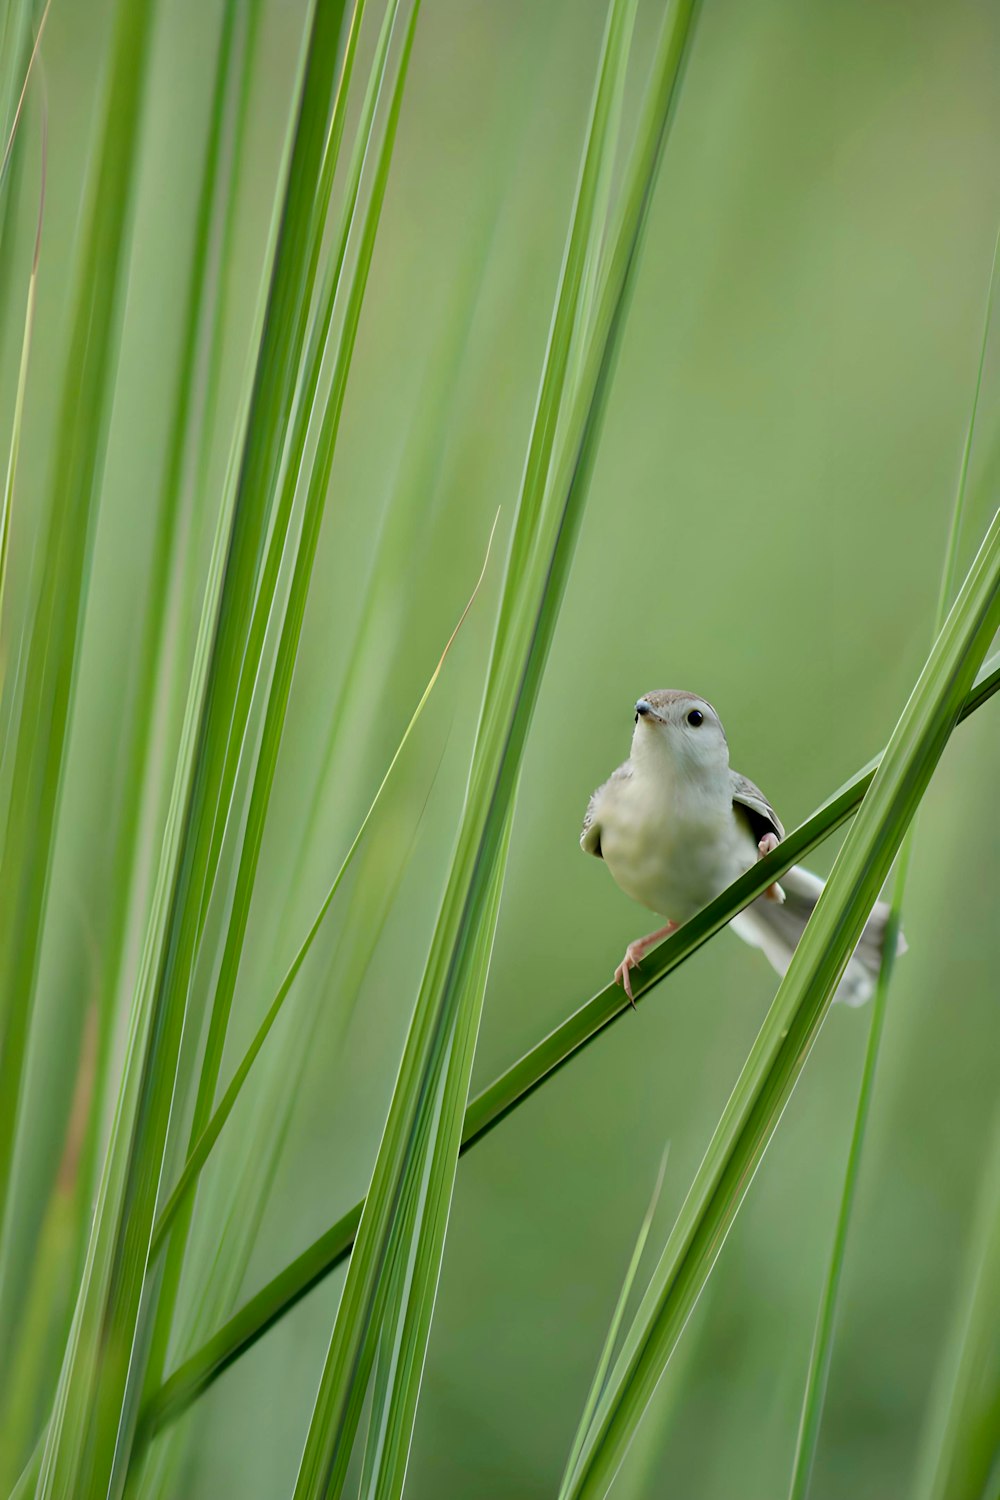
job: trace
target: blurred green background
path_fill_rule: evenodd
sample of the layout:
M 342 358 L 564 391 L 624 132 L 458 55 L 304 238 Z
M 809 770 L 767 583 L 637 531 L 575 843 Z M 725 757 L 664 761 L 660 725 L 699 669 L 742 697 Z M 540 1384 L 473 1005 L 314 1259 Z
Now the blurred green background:
M 760 784 L 791 828 L 885 743 L 926 653 L 979 349 L 998 209 L 1000 11 L 990 2 L 705 0 L 652 216 L 579 547 L 525 762 L 473 1089 L 483 1084 L 608 979 L 627 941 L 652 924 L 576 844 L 588 794 L 627 753 L 636 695 L 666 685 L 704 692 L 724 717 L 736 766 Z M 350 387 L 237 997 L 227 1071 L 247 1042 L 344 852 L 474 580 L 497 506 L 504 540 L 513 514 L 605 13 L 599 0 L 425 0 Z M 776 987 L 763 957 L 722 935 L 507 1120 L 461 1164 L 407 1487 L 413 1498 L 553 1496 L 665 1141 L 671 1156 L 649 1254 L 662 1242 Z M 910 950 L 894 981 L 813 1490 L 816 1500 L 877 1500 L 906 1492 L 958 1285 L 1000 1077 L 1000 826 L 995 805 L 1000 709 L 990 705 L 956 733 L 921 811 L 905 917 Z M 131 697 L 164 439 L 219 20 L 215 3 L 161 3 L 149 81 L 124 333 L 39 995 L 49 1044 L 29 1079 L 34 1109 L 70 1098 L 89 983 L 104 961 L 120 720 Z M 240 1301 L 290 1259 L 365 1191 L 449 858 L 480 699 L 500 569 L 497 560 L 372 832 L 365 871 L 349 888 L 273 1037 L 275 1054 L 306 1037 L 304 1072 Z M 698 1500 L 769 1500 L 787 1487 L 808 1350 L 845 1164 L 869 1013 L 835 1009 L 613 1494 Z M 49 460 L 74 231 L 111 14 L 105 0 L 53 3 L 44 49 L 50 113 L 49 176 L 35 345 L 12 555 L 14 606 L 30 578 L 36 495 Z M 191 1441 L 177 1496 L 281 1496 L 292 1484 L 340 1288 L 337 1272 L 235 1366 L 184 1419 Z M 257 56 L 209 496 L 222 486 L 305 12 L 299 0 L 269 0 Z M 171 632 L 173 684 L 156 750 L 168 783 L 216 513 L 199 502 L 186 518 L 187 573 Z M 1000 350 L 989 355 L 960 560 L 967 564 L 994 503 Z M 273 1108 L 275 1080 L 263 1067 L 251 1080 L 198 1204 L 203 1217 L 257 1120 Z M 16 268 L 31 258 L 38 157 L 33 140 L 19 194 Z M 42 1147 L 20 1191 L 41 1213 L 59 1146 Z M 641 5 L 631 113 L 661 7 Z M 355 1003 L 349 1004 L 377 907 L 394 897 Z M 10 412 L 20 329 L 4 329 L 3 411 Z M 412 857 L 395 887 L 395 857 L 414 840 Z M 331 721 L 347 726 L 326 764 Z

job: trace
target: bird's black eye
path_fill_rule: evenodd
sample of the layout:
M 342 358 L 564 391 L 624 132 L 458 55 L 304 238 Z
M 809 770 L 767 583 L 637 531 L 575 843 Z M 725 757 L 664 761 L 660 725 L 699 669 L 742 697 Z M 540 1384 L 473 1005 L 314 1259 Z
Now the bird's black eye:
M 639 713 L 637 710 L 634 717 L 634 721 L 637 725 L 639 717 Z
M 703 723 L 704 717 L 703 713 L 697 709 L 692 709 L 687 716 L 687 722 L 693 727 L 698 727 Z

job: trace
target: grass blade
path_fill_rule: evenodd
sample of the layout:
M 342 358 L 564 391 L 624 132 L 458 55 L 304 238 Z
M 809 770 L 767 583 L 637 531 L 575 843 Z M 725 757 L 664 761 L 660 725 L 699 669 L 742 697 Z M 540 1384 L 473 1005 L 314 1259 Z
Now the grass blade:
M 873 1002 L 867 1046 L 838 1217 L 809 1360 L 789 1492 L 790 1500 L 806 1500 L 819 1436 L 833 1346 L 840 1283 L 862 1153 L 900 927 L 903 901 L 915 830 L 911 829 L 903 844 L 894 883 L 879 975 Z M 990 329 L 1000 234 L 994 250 L 978 368 L 952 512 L 936 612 L 934 635 L 942 629 L 954 583 L 969 468 Z
M 205 455 L 211 445 L 219 369 L 225 346 L 228 254 L 231 250 L 246 127 L 247 103 L 260 15 L 259 0 L 245 7 L 227 0 L 219 32 L 208 135 L 204 154 L 183 323 L 183 335 L 158 512 L 140 648 L 136 699 L 121 735 L 127 746 L 122 775 L 122 809 L 113 886 L 116 891 L 108 947 L 113 959 L 106 977 L 101 1009 L 105 1022 L 99 1061 L 98 1098 L 103 1098 L 112 1063 L 113 1023 L 117 1007 L 129 992 L 134 977 L 124 963 L 131 933 L 141 934 L 147 915 L 140 893 L 153 883 L 152 862 L 163 792 L 155 773 L 156 747 L 169 735 L 171 712 L 170 650 L 185 574 L 192 571 L 184 534 L 185 522 L 198 501 L 208 499 L 204 470 Z M 98 1168 L 98 1116 L 94 1113 L 86 1154 L 91 1182 Z M 195 416 L 203 349 L 207 372 L 200 420 Z M 218 293 L 207 306 L 213 259 L 218 278 Z M 223 161 L 227 124 L 232 131 L 228 161 Z M 213 256 L 213 226 L 220 219 L 217 253 Z
M 495 520 L 481 574 L 422 694 L 362 821 L 321 905 L 251 1043 L 238 1065 L 219 1104 L 194 1145 L 175 1186 L 157 1221 L 150 1252 L 153 1257 L 165 1240 L 178 1209 L 192 1188 L 220 1133 L 309 952 L 344 877 L 351 864 L 394 770 L 424 710 L 454 642 L 477 596 L 485 575 L 496 525 Z
M 158 885 L 132 1020 L 128 1057 L 86 1266 L 48 1438 L 40 1488 L 41 1495 L 106 1489 L 127 1464 L 147 1348 L 145 1334 L 155 1298 L 148 1295 L 140 1327 L 140 1307 L 149 1243 L 173 1093 L 178 1052 L 200 920 L 202 894 L 210 884 L 211 833 L 218 802 L 224 795 L 225 728 L 230 724 L 243 637 L 268 518 L 286 406 L 291 397 L 319 226 L 313 222 L 315 183 L 336 76 L 339 51 L 339 8 L 320 4 L 311 16 L 294 138 L 251 393 L 245 405 L 233 502 L 224 508 L 205 609 Z M 123 14 L 133 25 L 137 7 L 126 5 Z M 130 81 L 135 48 L 126 54 Z
M 653 1192 L 642 1222 L 616 1304 L 594 1376 L 567 1461 L 559 1491 L 558 1500 L 564 1500 L 573 1470 L 577 1462 L 604 1388 L 624 1316 L 628 1300 L 651 1227 L 659 1199 L 669 1154 L 669 1144 L 662 1156 Z
M 805 1500 L 809 1487 L 823 1413 L 835 1329 L 841 1277 L 884 1024 L 890 982 L 895 961 L 902 903 L 912 844 L 909 836 L 902 848 L 893 887 L 890 916 L 885 929 L 885 945 L 875 994 L 843 1187 L 806 1378 L 789 1493 L 793 1500 Z
M 606 1493 L 659 1378 L 706 1281 L 832 1001 L 833 994 L 961 710 L 961 706 L 1000 622 L 1000 516 L 998 512 L 905 708 L 872 783 L 698 1171 L 612 1376 L 574 1475 L 571 1495 L 593 1497 Z
M 626 7 L 615 6 L 609 18 L 608 41 L 595 103 L 527 462 L 458 843 L 348 1274 L 297 1480 L 296 1500 L 331 1494 L 331 1475 L 342 1472 L 353 1441 L 358 1370 L 378 1336 L 375 1306 L 398 1233 L 401 1202 L 411 1179 L 433 1157 L 431 1204 L 425 1217 L 408 1311 L 407 1360 L 400 1381 L 396 1455 L 387 1471 L 386 1492 L 396 1494 L 401 1487 L 447 1223 L 465 1101 L 482 1003 L 479 972 L 493 940 L 490 892 L 505 850 L 509 816 L 523 747 L 563 589 L 592 465 L 607 384 L 667 118 L 658 122 L 652 151 L 645 135 L 629 169 L 632 186 L 619 243 L 627 252 L 609 273 L 577 389 L 564 389 L 570 335 L 574 324 L 586 251 L 597 231 L 593 211 Z M 691 13 L 680 8 L 666 102 L 668 110 Z M 439 1099 L 442 1117 L 422 1144 L 427 1115 Z M 559 421 L 565 441 L 556 449 L 551 423 Z
M 255 1295 L 220 1330 L 177 1369 L 147 1403 L 143 1421 L 153 1431 L 176 1419 L 198 1395 L 345 1259 L 352 1249 L 364 1203 L 357 1203 Z M 650 954 L 633 976 L 637 1002 L 728 924 L 731 918 L 854 814 L 870 786 L 881 757 L 876 757 L 767 856 Z M 466 1115 L 461 1151 L 469 1150 L 619 1018 L 632 1013 L 619 985 L 612 983 L 602 989 L 470 1102 Z M 959 719 L 970 717 L 1000 689 L 1000 656 L 999 652 L 984 665 L 966 699 Z
M 434 1103 L 424 1116 L 419 1156 L 424 1170 L 407 1178 L 399 1233 L 393 1237 L 386 1312 L 378 1319 L 380 1348 L 372 1410 L 373 1444 L 369 1433 L 366 1494 L 373 1500 L 397 1500 L 402 1493 L 440 1269 L 441 1254 L 454 1180 L 455 1150 L 472 1064 L 477 1030 L 470 1025 L 456 1032 Z M 478 998 L 485 992 L 503 885 L 513 814 L 511 805 L 491 880 L 483 896 L 482 917 L 468 963 L 470 989 Z
M 293 572 L 267 701 L 221 967 L 213 1003 L 189 1139 L 189 1153 L 209 1123 L 232 1004 L 309 589 L 325 507 L 338 430 L 377 229 L 383 204 L 405 74 L 401 67 L 396 83 L 385 137 L 376 165 L 372 190 L 361 229 L 358 254 L 347 291 L 345 317 L 335 356 L 332 382 L 321 417 L 317 448 L 307 489 L 303 519 L 295 551 Z M 309 394 L 298 401 L 293 460 L 286 465 L 279 507 L 282 513 L 272 532 L 266 574 L 253 612 L 259 634 L 251 633 L 248 660 L 255 661 L 262 646 L 303 453 L 328 332 L 338 294 L 363 159 L 370 142 L 376 102 L 383 82 L 394 6 L 390 8 L 373 64 L 355 154 L 353 182 L 333 259 L 323 311 L 309 345 L 304 382 Z M 165 1364 L 170 1325 L 178 1291 L 189 1223 L 190 1205 L 175 1227 L 165 1266 L 149 1373 L 150 1380 L 158 1385 Z M 330 138 L 339 146 L 346 103 L 349 69 L 357 36 L 359 5 L 344 62 Z M 337 153 L 327 150 L 319 196 L 328 199 Z M 238 708 L 236 720 L 249 720 L 249 701 L 244 712 Z M 241 690 L 255 678 L 247 672 L 241 680 Z
M 289 526 L 323 351 L 314 326 L 303 370 L 300 365 L 343 131 L 364 0 L 353 0 L 326 128 L 320 156 L 318 150 L 320 128 L 325 117 L 320 105 L 320 90 L 299 123 L 300 139 L 310 141 L 309 170 L 290 177 L 287 220 L 299 226 L 296 252 L 289 262 L 299 273 L 298 284 L 288 276 L 274 291 L 275 318 L 287 316 L 284 302 L 294 305 L 289 334 L 276 335 L 276 348 L 287 342 L 277 382 L 262 381 L 258 399 L 265 413 L 273 406 L 283 419 L 280 425 L 271 424 L 266 444 L 248 447 L 244 477 L 248 494 L 261 482 L 269 512 L 276 498 L 266 555 L 263 559 L 266 531 L 261 530 L 254 565 L 255 586 L 233 662 L 233 700 L 220 770 L 220 787 L 206 861 L 208 878 L 201 894 L 200 927 L 204 922 L 230 813 L 237 772 L 244 745 Z M 315 26 L 322 22 L 323 56 L 329 59 L 330 39 L 339 33 L 348 0 L 338 0 L 326 16 L 322 5 L 313 12 Z M 337 262 L 327 299 L 331 302 L 340 270 Z M 341 256 L 347 229 L 346 220 L 341 231 Z M 311 98 L 308 72 L 304 100 Z M 333 82 L 324 72 L 323 81 L 328 91 Z
M 6 139 L 3 156 L 0 160 L 0 191 L 3 188 L 14 142 L 26 98 L 28 87 L 34 67 L 51 6 L 51 0 L 46 0 L 30 53 L 22 87 Z
M 145 59 L 151 20 L 151 0 L 119 9 L 115 60 L 106 101 L 100 145 L 88 191 L 88 207 L 75 286 L 71 342 L 63 376 L 47 523 L 48 533 L 37 604 L 32 625 L 0 872 L 0 1220 L 6 1233 L 10 1178 L 22 1092 L 26 1046 L 54 848 L 56 813 L 63 779 L 66 745 L 79 653 L 93 523 L 97 509 L 117 355 L 120 270 L 125 256 Z
M 2 700 L 5 676 L 6 648 L 2 631 L 9 545 L 10 522 L 24 411 L 24 404 L 34 325 L 39 262 L 44 214 L 47 161 L 47 105 L 43 95 L 41 125 L 41 168 L 36 236 L 26 298 L 21 352 L 19 364 L 7 467 L 2 498 L 0 502 L 0 700 Z
M 965 1285 L 939 1375 L 921 1449 L 920 1462 L 914 1492 L 919 1500 L 993 1500 L 1000 1443 L 1000 1251 L 1000 1120 L 998 1116 L 983 1175 L 967 1263 Z

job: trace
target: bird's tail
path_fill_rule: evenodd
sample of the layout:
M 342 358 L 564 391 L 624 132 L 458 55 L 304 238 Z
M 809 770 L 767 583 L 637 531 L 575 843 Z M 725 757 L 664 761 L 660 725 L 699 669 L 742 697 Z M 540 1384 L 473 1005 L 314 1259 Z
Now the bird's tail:
M 779 974 L 784 975 L 800 937 L 823 889 L 823 881 L 802 867 L 793 867 L 782 878 L 781 885 L 786 897 L 783 903 L 762 897 L 732 920 L 731 926 L 744 941 L 761 949 Z M 880 966 L 889 911 L 887 903 L 877 902 L 833 998 L 852 1006 L 862 1005 L 873 995 Z M 905 952 L 907 946 L 901 932 L 897 941 L 897 954 Z

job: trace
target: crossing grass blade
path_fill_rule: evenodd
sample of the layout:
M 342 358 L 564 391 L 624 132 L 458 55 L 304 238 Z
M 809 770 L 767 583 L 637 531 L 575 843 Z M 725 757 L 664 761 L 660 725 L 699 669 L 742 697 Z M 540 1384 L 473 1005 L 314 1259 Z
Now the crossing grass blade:
M 102 1027 L 96 1095 L 103 1100 L 111 1074 L 114 1018 L 132 978 L 124 959 L 145 924 L 146 912 L 139 894 L 152 884 L 149 867 L 162 792 L 155 770 L 155 751 L 162 738 L 169 738 L 172 700 L 170 637 L 186 579 L 195 571 L 189 548 L 184 545 L 185 520 L 195 501 L 207 497 L 205 464 L 213 433 L 219 373 L 225 347 L 226 319 L 235 219 L 245 145 L 249 86 L 255 61 L 260 11 L 258 0 L 245 7 L 228 0 L 220 28 L 183 323 L 183 336 L 158 513 L 139 655 L 136 701 L 121 731 L 128 753 L 123 757 L 121 830 L 111 885 L 116 895 L 109 926 L 108 950 L 111 955 L 101 1003 Z M 82 1168 L 91 1191 L 97 1172 L 99 1112 L 92 1112 Z M 201 366 L 205 366 L 204 399 L 196 416 L 196 400 Z M 209 300 L 206 293 L 214 283 L 217 295 Z
M 912 848 L 912 828 L 902 847 L 893 886 L 883 954 L 875 992 L 845 1177 L 808 1365 L 789 1490 L 791 1500 L 804 1500 L 808 1493 L 822 1419 L 836 1323 L 840 1285 L 882 1035 L 901 922 L 901 913 Z
M 454 1179 L 455 1145 L 460 1129 L 477 1033 L 473 1026 L 457 1029 L 436 1096 L 419 1125 L 417 1160 L 422 1161 L 422 1173 L 411 1173 L 403 1189 L 403 1209 L 398 1232 L 391 1241 L 386 1307 L 375 1326 L 379 1343 L 363 1492 L 373 1500 L 397 1500 L 402 1495 L 440 1267 L 440 1260 Z M 484 892 L 481 921 L 469 949 L 468 984 L 477 997 L 485 991 L 499 911 L 513 817 L 511 803 L 490 882 Z M 427 1233 L 427 1224 L 438 1227 L 438 1239 Z
M 336 253 L 331 256 L 323 301 L 327 310 L 325 318 L 310 315 L 312 293 L 320 261 L 328 210 L 339 157 L 365 0 L 353 0 L 332 108 L 305 221 L 301 286 L 287 289 L 287 296 L 295 295 L 297 304 L 283 390 L 277 392 L 291 437 L 283 429 L 272 432 L 270 451 L 260 450 L 259 459 L 273 513 L 265 555 L 255 563 L 255 591 L 238 652 L 239 660 L 216 810 L 207 860 L 208 873 L 214 880 L 231 811 L 231 799 L 247 735 L 293 517 L 293 508 L 325 350 L 325 339 L 340 278 L 353 202 L 342 215 Z M 198 1128 L 212 1099 L 204 1096 L 214 1083 L 228 1016 L 228 978 L 238 959 L 242 909 L 253 874 L 254 825 L 266 803 L 268 754 L 266 745 L 261 751 L 256 814 L 248 834 L 230 926 L 232 937 L 214 1003 L 194 1129 Z M 275 737 L 280 728 L 278 692 L 268 738 L 276 750 Z M 213 888 L 208 882 L 202 894 L 202 923 Z M 302 367 L 299 362 L 310 324 L 309 342 Z M 362 124 L 357 145 L 366 141 Z M 339 11 L 346 12 L 346 0 L 340 0 Z M 286 632 L 286 657 L 291 633 Z
M 171 1107 L 177 1059 L 204 893 L 211 883 L 211 834 L 224 780 L 225 751 L 247 618 L 270 508 L 286 405 L 291 399 L 320 227 L 313 219 L 315 186 L 337 72 L 340 34 L 338 7 L 318 6 L 310 17 L 295 129 L 253 379 L 241 416 L 231 504 L 223 506 L 157 886 L 131 1023 L 126 1064 L 87 1260 L 49 1432 L 39 1488 L 41 1495 L 104 1489 L 127 1468 L 156 1290 L 145 1283 L 145 1267 Z M 123 14 L 128 80 L 132 85 L 136 50 L 131 29 L 146 11 L 126 4 Z M 139 1327 L 140 1298 L 145 1290 L 143 1327 Z M 120 135 L 123 111 L 113 116 Z
M 1000 516 L 998 512 L 910 697 L 706 1153 L 616 1365 L 575 1470 L 570 1496 L 604 1496 L 713 1266 L 814 1041 L 840 979 L 961 710 L 961 706 L 1000 623 Z
M 651 1228 L 661 1190 L 669 1153 L 669 1145 L 664 1151 L 651 1198 L 639 1230 L 593 1379 L 569 1454 L 560 1487 L 558 1500 L 563 1500 L 574 1468 L 578 1459 L 607 1379 L 628 1301 Z
M 902 916 L 902 908 L 915 831 L 912 827 L 903 844 L 894 881 L 880 969 L 873 1002 L 866 1050 L 845 1177 L 808 1366 L 789 1491 L 789 1500 L 806 1500 L 820 1431 L 833 1344 L 840 1283 L 862 1154 Z M 964 518 L 968 476 L 991 323 L 1000 235 L 994 249 L 978 367 L 945 552 L 933 634 L 937 635 L 943 624 L 954 586 L 959 542 Z
M 492 948 L 492 907 L 488 897 L 501 864 L 520 760 L 585 498 L 613 356 L 690 15 L 684 8 L 674 12 L 672 64 L 663 115 L 641 136 L 629 167 L 629 186 L 619 243 L 625 253 L 607 275 L 578 383 L 566 382 L 568 359 L 588 245 L 604 229 L 593 218 L 617 70 L 624 62 L 626 5 L 615 4 L 610 12 L 599 79 L 529 449 L 458 841 L 355 1246 L 296 1482 L 296 1500 L 336 1494 L 355 1438 L 360 1369 L 369 1367 L 381 1327 L 375 1309 L 400 1233 L 400 1206 L 412 1181 L 432 1162 L 427 1211 L 419 1228 L 413 1281 L 403 1313 L 405 1354 L 395 1397 L 399 1411 L 384 1492 L 395 1495 L 402 1483 L 447 1224 L 464 1107 L 482 1004 L 481 956 Z M 427 1115 L 440 1105 L 440 1116 L 432 1128 Z
M 372 800 L 319 909 L 253 1039 L 236 1068 L 219 1104 L 192 1147 L 174 1189 L 159 1215 L 154 1232 L 150 1254 L 154 1257 L 170 1232 L 175 1216 L 193 1187 L 225 1124 L 308 955 L 344 878 L 356 855 L 389 781 L 420 719 L 441 673 L 448 655 L 476 598 L 486 573 L 493 537 L 491 532 L 482 572 L 418 702 Z
M 25 302 L 24 323 L 7 465 L 0 507 L 0 704 L 3 700 L 7 650 L 3 629 L 5 588 L 8 562 L 10 525 L 24 411 L 24 404 L 34 327 L 39 263 L 44 215 L 47 156 L 47 106 L 43 97 L 41 123 L 41 164 L 38 213 L 34 249 Z
M 0 864 L 0 1229 L 0 1305 L 6 1309 L 4 1339 L 10 1339 L 21 1299 L 11 1285 L 11 1250 L 18 1228 L 11 1213 L 11 1185 L 21 1117 L 27 1047 L 55 842 L 56 816 L 64 775 L 67 743 L 87 592 L 90 550 L 97 508 L 118 351 L 121 269 L 126 253 L 150 7 L 143 2 L 118 15 L 115 61 L 105 99 L 102 131 L 90 178 L 72 302 L 71 331 L 61 378 L 58 423 L 43 522 L 44 558 L 28 631 L 23 697 L 14 732 L 13 769 Z
M 252 1254 L 292 1121 L 300 1084 L 322 1028 L 325 1056 L 335 1055 L 364 991 L 367 971 L 413 855 L 428 798 L 401 824 L 391 811 L 377 821 L 362 849 L 349 904 L 324 974 L 300 1000 L 296 1026 L 287 1028 L 281 1045 L 270 1051 L 258 1089 L 249 1138 L 230 1137 L 223 1145 L 215 1181 L 234 1184 L 229 1192 L 207 1200 L 208 1219 L 199 1243 L 191 1246 L 192 1295 L 181 1309 L 175 1344 L 183 1353 L 198 1345 L 232 1306 Z M 191 1422 L 163 1434 L 159 1442 L 146 1449 L 143 1433 L 137 1434 L 136 1453 L 144 1462 L 132 1465 L 136 1476 L 135 1493 L 145 1500 L 165 1500 L 177 1492 L 177 1469 L 194 1437 Z M 432 770 L 428 797 L 440 771 L 440 757 Z M 195 1420 L 204 1422 L 208 1413 L 194 1413 Z
M 21 118 L 29 86 L 51 6 L 51 0 L 46 0 L 32 44 L 22 86 L 7 129 L 3 153 L 0 163 L 0 193 L 4 188 L 14 142 Z M 20 5 L 22 29 L 27 32 L 32 6 Z M 19 54 L 19 48 L 15 45 L 8 56 L 8 66 Z M 6 121 L 6 110 L 0 112 L 0 120 Z
M 184 1361 L 148 1401 L 142 1417 L 150 1432 L 175 1420 L 209 1385 L 343 1261 L 352 1249 L 364 1204 L 358 1202 L 259 1291 L 200 1348 Z M 870 786 L 881 757 L 876 757 L 838 790 L 771 853 L 649 954 L 632 977 L 637 1003 L 728 924 L 730 919 L 853 816 Z M 618 1019 L 632 1013 L 620 987 L 613 982 L 602 989 L 468 1103 L 462 1140 L 463 1153 L 481 1140 Z M 981 668 L 961 710 L 960 722 L 988 703 L 1000 689 L 1000 652 Z
M 337 436 L 372 255 L 386 189 L 406 71 L 405 58 L 394 83 L 383 140 L 374 165 L 371 190 L 358 233 L 358 251 L 346 289 L 340 282 L 356 205 L 362 164 L 369 150 L 377 101 L 383 84 L 395 5 L 388 8 L 371 70 L 349 176 L 350 181 L 319 314 L 315 320 L 306 355 L 290 458 L 282 479 L 278 511 L 251 626 L 246 660 L 256 663 L 262 650 L 304 452 L 336 301 L 343 293 L 344 317 L 334 356 L 330 387 L 319 415 L 317 444 L 306 488 L 302 522 L 289 566 L 292 573 L 266 705 L 218 982 L 215 989 L 188 1143 L 190 1153 L 209 1126 L 244 939 L 318 541 L 325 509 Z M 187 1239 L 191 1205 L 189 1201 L 175 1226 L 165 1264 L 148 1377 L 155 1386 L 162 1376 Z M 359 4 L 351 29 L 321 173 L 319 201 L 328 202 L 341 137 L 361 8 Z M 251 690 L 258 674 L 244 671 L 238 693 Z M 236 713 L 240 722 L 249 722 L 250 702 Z M 230 1109 L 239 1088 L 229 1091 Z M 183 1201 L 175 1194 L 174 1209 Z
M 916 1500 L 991 1500 L 995 1494 L 1000 1443 L 1000 1231 L 1000 1119 L 998 1115 L 984 1167 L 964 1278 L 952 1327 L 942 1361 L 920 1449 L 917 1473 L 913 1491 Z

